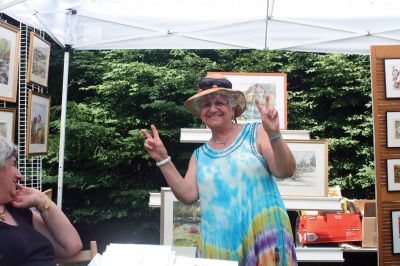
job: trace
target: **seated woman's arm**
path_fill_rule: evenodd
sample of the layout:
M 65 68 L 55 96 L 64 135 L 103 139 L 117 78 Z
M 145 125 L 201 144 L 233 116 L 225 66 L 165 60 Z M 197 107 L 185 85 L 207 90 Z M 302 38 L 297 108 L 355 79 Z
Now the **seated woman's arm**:
M 19 189 L 18 195 L 13 199 L 13 205 L 18 208 L 36 207 L 39 211 L 39 213 L 33 211 L 33 227 L 39 232 L 48 238 L 55 250 L 55 256 L 64 257 L 69 257 L 79 252 L 82 248 L 82 243 L 79 234 L 62 211 L 52 202 L 48 198 L 45 194 L 33 188 L 28 188 L 18 184 L 16 185 Z

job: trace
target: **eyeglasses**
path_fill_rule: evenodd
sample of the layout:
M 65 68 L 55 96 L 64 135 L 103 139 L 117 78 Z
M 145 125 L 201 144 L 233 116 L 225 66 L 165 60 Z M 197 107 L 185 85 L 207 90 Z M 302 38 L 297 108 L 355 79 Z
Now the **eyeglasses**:
M 211 89 L 209 88 L 215 87 L 219 87 L 231 89 L 232 88 L 232 84 L 229 80 L 225 79 L 204 78 L 203 78 L 198 84 L 198 87 L 202 90 Z
M 210 101 L 211 102 L 205 102 L 201 104 L 200 103 L 200 108 L 203 109 L 211 109 L 212 105 L 213 106 L 216 108 L 220 108 L 228 104 L 229 103 L 228 101 L 222 102 L 223 101 L 218 101 L 214 102 L 214 103 Z

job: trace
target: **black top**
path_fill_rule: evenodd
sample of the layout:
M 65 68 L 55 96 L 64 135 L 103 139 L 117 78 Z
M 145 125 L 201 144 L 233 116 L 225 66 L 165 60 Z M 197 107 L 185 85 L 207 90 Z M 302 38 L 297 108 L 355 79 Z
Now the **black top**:
M 0 221 L 0 266 L 55 266 L 54 255 L 54 250 L 50 241 L 44 236 L 33 228 L 32 221 L 32 211 L 28 209 L 19 209 L 15 208 L 10 204 L 6 205 L 6 207 L 17 223 L 17 226 L 13 226 Z

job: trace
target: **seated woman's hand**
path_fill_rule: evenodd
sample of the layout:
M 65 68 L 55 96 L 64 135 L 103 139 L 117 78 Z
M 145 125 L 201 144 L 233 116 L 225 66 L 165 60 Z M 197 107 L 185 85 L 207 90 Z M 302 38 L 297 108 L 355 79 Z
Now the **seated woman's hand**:
M 17 183 L 16 186 L 18 190 L 12 202 L 13 206 L 17 208 L 28 208 L 41 206 L 48 200 L 47 196 L 38 190 L 34 188 L 29 188 Z

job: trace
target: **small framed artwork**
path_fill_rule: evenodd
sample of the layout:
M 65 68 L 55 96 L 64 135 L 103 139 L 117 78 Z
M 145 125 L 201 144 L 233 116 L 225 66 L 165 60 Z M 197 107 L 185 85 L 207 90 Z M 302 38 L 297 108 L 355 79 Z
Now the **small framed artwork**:
M 13 143 L 14 143 L 15 133 L 15 127 L 16 109 L 12 108 L 0 108 L 0 137 L 2 137 Z
M 50 116 L 50 103 L 51 97 L 46 95 L 33 92 L 29 89 L 28 100 L 28 117 L 26 153 L 28 155 L 40 155 L 47 154 L 48 148 L 49 122 Z
M 384 66 L 385 88 L 385 92 L 386 98 L 400 98 L 400 58 L 395 59 L 395 58 L 391 59 L 384 59 Z
M 50 44 L 46 41 L 40 38 L 32 32 L 30 32 L 29 60 L 28 63 L 28 82 L 47 87 L 48 85 L 49 59 L 50 61 Z
M 397 111 L 393 112 L 386 112 L 387 124 L 386 128 L 387 132 L 387 147 L 390 148 L 396 147 L 400 147 L 400 111 Z
M 200 202 L 198 201 L 190 205 L 184 204 L 178 201 L 169 187 L 163 187 L 161 190 L 161 205 L 160 244 L 165 245 L 172 245 L 178 247 L 185 247 L 190 250 L 194 255 L 197 244 L 197 240 L 199 235 L 200 220 L 201 218 L 200 211 Z
M 393 254 L 400 254 L 400 210 L 392 210 L 391 213 L 391 217 L 392 227 L 391 225 L 392 231 L 392 250 Z
M 276 180 L 279 189 L 282 196 L 293 196 L 316 197 L 324 197 L 328 195 L 328 145 L 326 140 L 285 140 L 288 146 L 294 155 L 296 162 L 296 169 L 294 175 L 291 177 L 282 179 L 276 178 Z
M 387 159 L 387 167 L 388 187 L 388 191 L 400 191 L 400 159 Z
M 231 81 L 233 89 L 242 91 L 245 95 L 246 99 L 246 111 L 236 120 L 240 123 L 243 123 L 257 121 L 261 121 L 261 116 L 255 103 L 255 99 L 259 99 L 262 104 L 265 105 L 265 99 L 268 94 L 270 97 L 270 104 L 277 109 L 279 115 L 280 129 L 287 129 L 287 73 L 253 73 L 231 72 L 208 72 L 208 74 L 221 74 Z
M 0 21 L 0 100 L 10 102 L 16 102 L 16 97 L 18 76 L 19 54 L 19 47 L 20 33 L 19 29 L 6 23 Z

